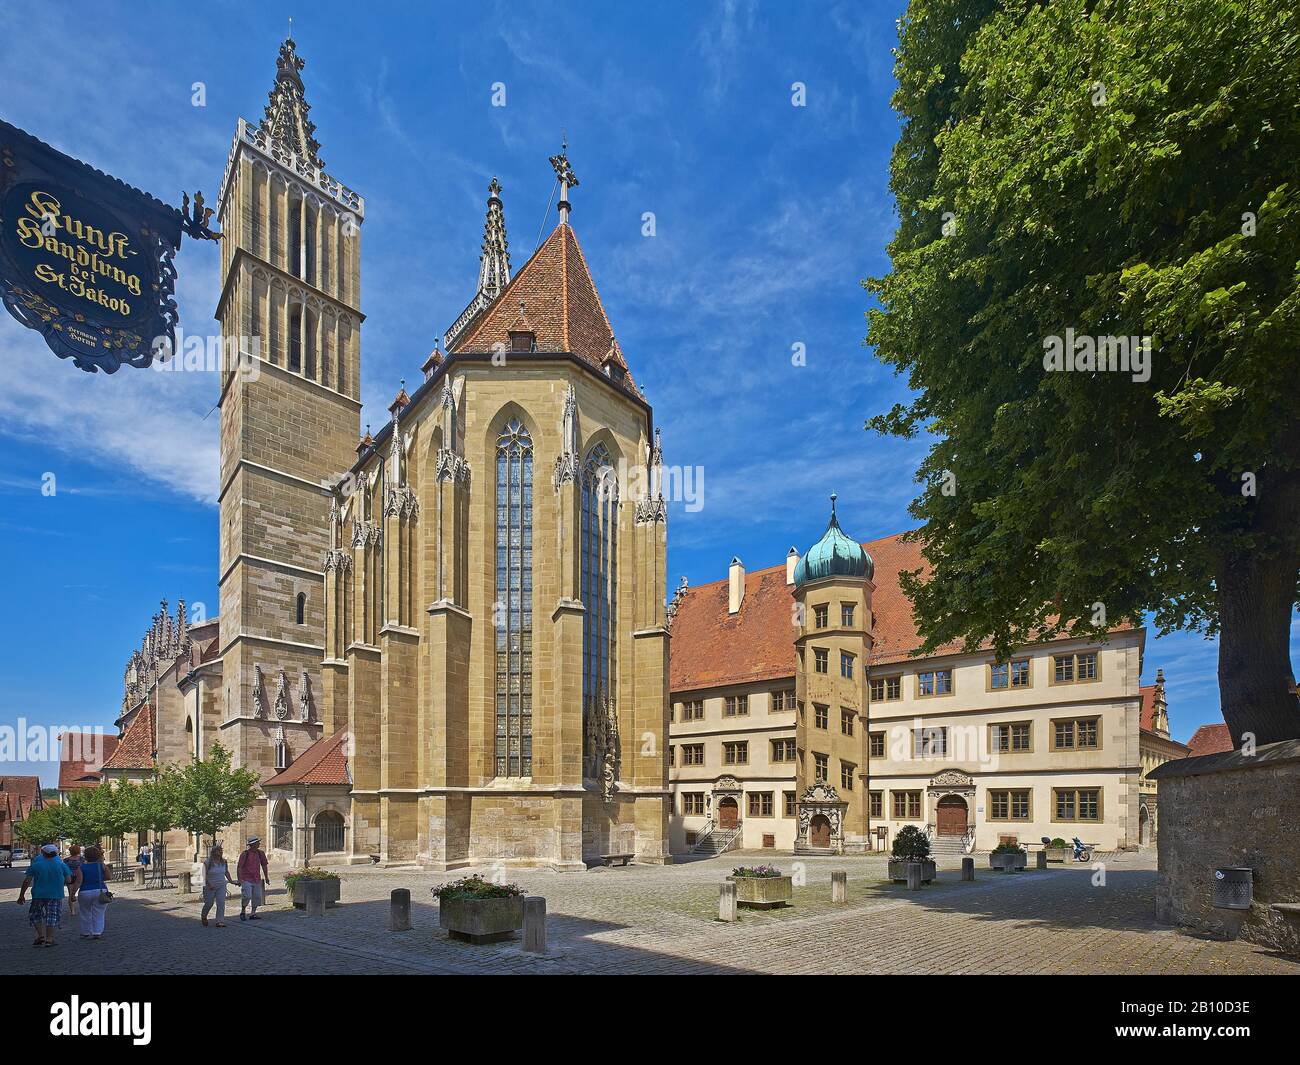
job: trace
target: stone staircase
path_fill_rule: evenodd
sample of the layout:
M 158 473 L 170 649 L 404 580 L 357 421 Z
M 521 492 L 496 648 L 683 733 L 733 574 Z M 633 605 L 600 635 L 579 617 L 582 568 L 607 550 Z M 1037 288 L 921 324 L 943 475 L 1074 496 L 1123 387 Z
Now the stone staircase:
M 964 838 L 960 836 L 936 835 L 930 837 L 931 851 L 931 859 L 941 862 L 955 861 L 967 855 Z
M 715 828 L 699 838 L 693 848 L 692 853 L 715 856 L 723 853 L 738 845 L 741 833 L 739 829 L 726 830 Z

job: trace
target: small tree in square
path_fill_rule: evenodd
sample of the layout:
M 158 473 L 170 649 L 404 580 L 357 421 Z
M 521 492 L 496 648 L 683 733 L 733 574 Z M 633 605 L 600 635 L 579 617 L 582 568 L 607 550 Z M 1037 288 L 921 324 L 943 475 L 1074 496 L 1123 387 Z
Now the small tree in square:
M 167 770 L 173 780 L 176 824 L 195 835 L 215 838 L 222 829 L 241 820 L 256 801 L 258 780 L 256 774 L 246 768 L 232 768 L 230 754 L 219 744 L 214 744 L 208 759 L 196 759 L 183 768 Z
M 930 842 L 921 829 L 914 825 L 905 825 L 895 836 L 892 846 L 892 855 L 896 860 L 911 861 L 923 861 L 928 860 L 930 853 Z

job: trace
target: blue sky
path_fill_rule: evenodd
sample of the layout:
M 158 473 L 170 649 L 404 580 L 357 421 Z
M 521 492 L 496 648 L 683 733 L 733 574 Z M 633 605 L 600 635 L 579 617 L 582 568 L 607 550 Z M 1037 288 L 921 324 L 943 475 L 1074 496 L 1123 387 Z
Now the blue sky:
M 667 462 L 705 466 L 705 508 L 670 511 L 670 582 L 718 580 L 735 554 L 751 569 L 779 563 L 792 543 L 804 550 L 824 529 L 829 491 L 838 490 L 842 525 L 863 540 L 904 530 L 922 443 L 882 440 L 863 433 L 863 418 L 903 398 L 906 390 L 862 345 L 867 298 L 858 279 L 885 271 L 893 218 L 887 166 L 898 124 L 889 107 L 896 10 L 889 4 L 464 5 L 242 4 L 208 2 L 199 17 L 185 4 L 43 4 L 39 23 L 16 4 L 0 10 L 0 91 L 5 119 L 170 203 L 200 187 L 213 203 L 238 116 L 259 120 L 290 13 L 326 170 L 367 197 L 362 249 L 364 419 L 379 427 L 401 378 L 414 383 L 424 356 L 473 293 L 488 179 L 499 176 L 516 270 L 555 223 L 549 163 L 564 129 L 579 179 L 572 217 L 614 328 L 663 430 Z M 122 669 L 162 597 L 216 606 L 216 376 L 124 369 L 111 378 L 85 374 L 50 354 L 38 337 L 4 315 L 0 317 L 0 555 L 10 579 L 0 623 L 0 720 L 110 726 L 120 702 Z M 1218 717 L 1214 645 L 1190 633 L 1148 642 L 1144 681 L 1165 668 L 1176 737 Z M 219 259 L 215 247 L 188 241 L 178 261 L 182 328 L 212 330 Z M 792 83 L 806 84 L 806 107 L 792 106 Z M 492 107 L 493 84 L 505 83 L 506 107 Z M 792 366 L 792 345 L 806 345 L 807 366 Z M 643 213 L 654 212 L 656 235 L 643 236 Z M 193 106 L 194 83 L 203 82 L 207 106 Z M 41 494 L 45 474 L 55 475 L 56 494 Z

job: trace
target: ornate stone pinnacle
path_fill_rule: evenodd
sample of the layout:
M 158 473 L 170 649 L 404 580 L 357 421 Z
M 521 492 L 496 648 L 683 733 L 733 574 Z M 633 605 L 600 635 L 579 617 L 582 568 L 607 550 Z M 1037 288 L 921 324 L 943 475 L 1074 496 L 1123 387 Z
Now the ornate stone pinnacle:
M 289 152 L 319 170 L 324 165 L 318 153 L 320 145 L 314 136 L 315 127 L 308 117 L 309 106 L 306 102 L 301 74 L 305 62 L 296 54 L 295 43 L 291 37 L 287 37 L 280 47 L 275 82 L 270 92 L 261 127 L 268 137 Z

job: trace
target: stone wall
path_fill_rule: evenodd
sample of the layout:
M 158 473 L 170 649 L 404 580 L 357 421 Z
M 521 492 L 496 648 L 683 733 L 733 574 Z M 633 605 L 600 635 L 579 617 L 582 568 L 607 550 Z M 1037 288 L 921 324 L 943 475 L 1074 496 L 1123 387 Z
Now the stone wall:
M 1300 904 L 1300 739 L 1262 746 L 1252 757 L 1237 751 L 1164 763 L 1150 774 L 1159 782 L 1160 830 L 1157 839 L 1160 871 L 1156 899 L 1156 919 L 1234 938 L 1241 938 L 1300 955 L 1300 913 L 1289 915 L 1274 904 Z M 1228 866 L 1250 867 L 1254 872 L 1253 905 L 1250 910 L 1215 909 L 1212 903 L 1214 869 Z

